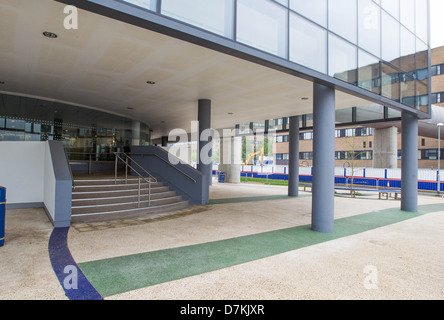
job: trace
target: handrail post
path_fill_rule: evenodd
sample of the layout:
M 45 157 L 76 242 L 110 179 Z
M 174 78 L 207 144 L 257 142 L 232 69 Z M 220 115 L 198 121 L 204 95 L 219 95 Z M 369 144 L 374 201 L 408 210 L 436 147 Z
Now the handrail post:
M 89 156 L 88 174 L 91 175 L 91 164 L 92 166 L 91 161 L 92 161 L 91 154 Z
M 149 177 L 148 182 L 148 207 L 151 207 L 151 177 Z
M 140 202 L 141 192 L 141 188 L 140 175 L 138 178 L 138 208 L 140 208 Z
M 127 185 L 128 181 L 127 183 L 128 173 L 128 158 L 126 158 L 125 161 L 125 166 L 126 164 L 125 171 L 125 181 Z
M 114 153 L 115 157 L 115 184 L 117 184 L 117 178 L 118 162 L 118 158 L 116 153 Z

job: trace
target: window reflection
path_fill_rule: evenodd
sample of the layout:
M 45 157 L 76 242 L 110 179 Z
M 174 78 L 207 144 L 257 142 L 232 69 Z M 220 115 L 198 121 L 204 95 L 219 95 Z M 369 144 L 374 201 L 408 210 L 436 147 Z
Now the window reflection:
M 400 0 L 381 0 L 381 4 L 382 8 L 395 18 L 399 20 L 400 8 L 400 3 L 399 5 Z M 405 0 L 401 0 L 403 1 Z
M 326 73 L 327 65 L 327 52 L 326 48 L 327 42 L 327 31 L 324 29 L 297 15 L 292 13 L 290 16 L 290 60 L 305 66 L 321 72 Z
M 357 42 L 357 0 L 329 0 L 329 8 L 328 6 L 329 13 L 328 15 L 329 29 L 334 32 L 340 35 L 346 39 L 356 44 Z
M 135 5 L 152 11 L 156 11 L 156 1 L 154 0 L 122 0 Z
M 380 68 L 379 59 L 359 49 L 358 58 L 358 86 L 360 87 L 378 94 L 381 92 L 380 85 Z
M 400 3 L 400 19 L 401 23 L 411 31 L 414 32 L 415 30 L 415 0 L 401 0 Z
M 401 103 L 402 103 L 408 106 L 415 108 L 416 104 L 416 82 L 411 74 L 407 73 L 403 73 L 402 75 L 400 88 L 401 99 Z
M 357 83 L 357 48 L 344 40 L 332 34 L 329 34 L 329 75 L 331 76 L 350 83 Z
M 428 68 L 429 64 L 428 49 L 428 0 L 313 0 L 309 1 L 295 0 L 188 0 L 123 0 L 129 3 L 151 10 L 160 10 L 160 14 L 173 18 L 291 61 L 303 66 L 347 82 L 374 93 L 379 94 L 412 107 L 418 107 L 424 104 L 425 98 L 424 88 L 428 87 Z M 156 3 L 161 7 L 156 9 Z
M 232 38 L 233 18 L 233 0 L 214 0 L 210 1 L 206 0 L 189 0 L 185 1 L 181 0 L 163 0 L 161 8 L 162 14 L 185 22 L 196 26 L 217 34 Z
M 428 113 L 429 111 L 429 103 L 428 90 L 428 86 L 419 81 L 416 82 L 416 87 L 417 103 L 416 103 L 418 110 Z
M 399 67 L 399 64 L 397 60 L 400 56 L 400 27 L 399 22 L 383 11 L 382 16 L 382 59 L 388 62 L 391 62 Z
M 0 94 L 0 141 L 33 141 L 62 140 L 67 151 L 74 154 L 95 153 L 107 153 L 115 151 L 124 151 L 124 149 L 134 145 L 148 145 L 150 141 L 150 131 L 146 124 L 95 110 L 54 102 L 25 97 Z
M 409 72 L 416 70 L 415 51 L 416 53 L 416 40 L 414 35 L 408 30 L 405 27 L 401 26 L 401 56 L 399 65 L 401 70 Z
M 303 16 L 308 18 L 321 25 L 327 28 L 327 0 L 312 0 L 308 1 L 294 0 L 290 0 L 290 8 Z
M 287 11 L 282 7 L 270 1 L 264 0 L 239 0 L 237 3 L 237 40 L 243 43 L 282 57 L 286 57 L 287 53 L 287 47 L 286 43 L 287 39 Z
M 428 0 L 416 0 L 416 35 L 423 41 L 427 43 L 428 43 Z
M 370 0 L 358 0 L 358 45 L 362 48 L 373 54 L 378 57 L 380 57 L 380 52 L 381 48 L 380 43 L 381 36 L 380 35 L 380 8 L 376 5 Z
M 386 63 L 382 63 L 381 87 L 381 93 L 383 96 L 398 102 L 400 101 L 400 75 L 399 71 Z

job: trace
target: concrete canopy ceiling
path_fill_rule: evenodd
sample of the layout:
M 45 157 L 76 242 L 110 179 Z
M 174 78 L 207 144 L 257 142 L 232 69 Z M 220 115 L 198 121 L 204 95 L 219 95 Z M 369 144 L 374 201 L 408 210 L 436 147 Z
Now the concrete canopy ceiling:
M 235 124 L 312 113 L 312 83 L 294 76 L 183 41 L 79 9 L 79 30 L 65 30 L 63 23 L 65 17 L 63 4 L 50 0 L 1 0 L 0 5 L 0 72 L 0 92 L 32 96 L 79 105 L 120 115 L 145 122 L 153 129 L 154 137 L 167 135 L 171 129 L 180 128 L 190 131 L 190 122 L 197 119 L 197 99 L 212 99 L 212 127 L 216 129 L 233 127 Z M 336 109 L 371 104 L 368 101 L 337 91 Z M 47 38 L 42 35 L 45 30 L 59 35 L 56 39 Z M 156 84 L 146 84 L 151 80 Z

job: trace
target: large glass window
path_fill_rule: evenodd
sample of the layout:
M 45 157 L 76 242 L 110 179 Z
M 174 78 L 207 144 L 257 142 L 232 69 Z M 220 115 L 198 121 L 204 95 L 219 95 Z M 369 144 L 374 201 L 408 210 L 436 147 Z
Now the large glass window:
M 381 3 L 382 8 L 392 15 L 394 17 L 399 20 L 400 8 L 400 3 L 399 5 L 400 0 L 382 0 Z M 403 1 L 405 0 L 401 0 Z
M 308 1 L 294 0 L 290 0 L 290 8 L 295 11 L 299 13 L 303 16 L 308 18 L 325 27 L 327 27 L 327 0 L 312 0 Z
M 416 35 L 423 41 L 427 43 L 428 43 L 428 0 L 416 0 Z
M 380 105 L 372 105 L 357 107 L 356 110 L 356 121 L 370 121 L 384 118 L 384 107 Z
M 400 85 L 401 101 L 404 104 L 414 108 L 416 105 L 416 82 L 411 74 L 407 73 L 403 73 L 402 76 Z
M 288 0 L 273 0 L 275 1 L 287 7 L 288 7 Z
M 357 0 L 329 0 L 328 13 L 328 18 L 329 30 L 334 32 L 348 40 L 356 44 L 357 42 Z
M 428 86 L 419 81 L 416 81 L 416 85 L 417 107 L 420 111 L 427 113 L 429 112 L 429 101 L 428 90 Z
M 400 26 L 399 22 L 383 11 L 382 16 L 382 57 L 385 61 L 393 63 L 395 65 L 399 66 L 400 48 Z
M 422 81 L 425 85 L 428 85 L 428 61 L 429 63 L 428 54 L 428 49 L 427 45 L 417 38 L 416 41 L 416 56 L 415 54 L 416 60 L 416 68 L 417 70 L 421 70 L 421 73 L 418 73 L 418 77 L 417 78 Z
M 378 57 L 382 54 L 380 53 L 381 49 L 380 40 L 381 39 L 380 32 L 380 10 L 379 6 L 375 5 L 372 0 L 358 0 L 358 45 L 362 48 L 368 51 Z
M 388 65 L 389 64 L 382 63 L 381 89 L 381 94 L 385 97 L 399 102 L 400 98 L 400 72 L 396 69 Z
M 324 73 L 327 73 L 327 31 L 315 24 L 293 13 L 290 16 L 290 60 L 305 66 Z
M 30 141 L 61 140 L 66 150 L 73 155 L 80 155 L 76 159 L 81 159 L 84 154 L 92 152 L 103 153 L 109 153 L 115 151 L 122 151 L 128 147 L 138 145 L 147 145 L 151 142 L 149 128 L 144 124 L 140 122 L 99 111 L 66 104 L 26 97 L 0 94 L 0 125 L 0 129 L 0 141 Z
M 270 1 L 262 0 L 237 0 L 237 41 L 250 45 L 264 51 L 283 57 L 287 57 L 287 10 L 284 8 Z
M 329 75 L 331 76 L 350 83 L 355 83 L 357 80 L 357 48 L 353 45 L 338 37 L 330 33 L 329 36 Z
M 163 14 L 196 26 L 220 35 L 232 38 L 233 22 L 233 0 L 214 0 L 210 1 L 206 0 L 189 0 L 185 1 L 181 0 L 163 0 L 161 9 Z
M 416 39 L 414 35 L 408 30 L 405 27 L 401 26 L 401 51 L 400 66 L 401 70 L 408 72 L 412 72 L 412 76 L 416 69 L 415 53 L 416 51 Z
M 150 10 L 225 37 L 259 50 L 288 60 L 302 66 L 338 79 L 412 107 L 423 106 L 428 96 L 424 88 L 428 88 L 429 49 L 428 44 L 429 30 L 429 0 L 237 0 L 119 0 Z
M 373 56 L 362 50 L 359 50 L 358 55 L 358 86 L 360 87 L 378 94 L 380 94 L 380 68 L 379 59 Z
M 153 0 L 122 0 L 124 1 L 152 11 L 156 11 L 156 5 L 157 1 Z
M 415 0 L 401 0 L 400 3 L 400 19 L 401 23 L 411 31 L 414 32 L 415 30 Z

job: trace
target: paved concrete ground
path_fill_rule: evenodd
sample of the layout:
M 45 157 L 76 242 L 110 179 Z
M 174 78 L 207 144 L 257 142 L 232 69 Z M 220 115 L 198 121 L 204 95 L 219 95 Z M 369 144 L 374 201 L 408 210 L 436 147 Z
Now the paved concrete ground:
M 218 269 L 107 296 L 104 299 L 444 299 L 444 282 L 442 274 L 444 267 L 444 199 L 430 196 L 419 196 L 419 203 L 422 214 L 413 216 L 409 219 L 369 230 L 290 250 Z M 245 184 L 237 185 L 215 183 L 211 188 L 211 204 L 189 208 L 157 219 L 133 219 L 105 224 L 71 226 L 68 236 L 69 249 L 76 262 L 86 270 L 95 263 L 114 261 L 128 256 L 138 258 L 150 253 L 186 252 L 192 248 L 210 248 L 214 242 L 229 247 L 238 239 L 254 240 L 264 235 L 273 235 L 267 239 L 270 252 L 282 245 L 281 230 L 310 224 L 311 194 L 302 192 L 300 198 L 285 198 L 287 187 Z M 7 210 L 6 229 L 6 245 L 0 249 L 0 299 L 67 299 L 51 265 L 48 253 L 48 243 L 52 227 L 42 209 Z M 355 199 L 339 195 L 335 199 L 335 218 L 347 221 L 368 213 L 380 213 L 379 218 L 395 214 L 400 205 L 399 200 L 378 200 L 377 194 L 365 194 Z M 263 249 L 255 248 L 259 255 Z

